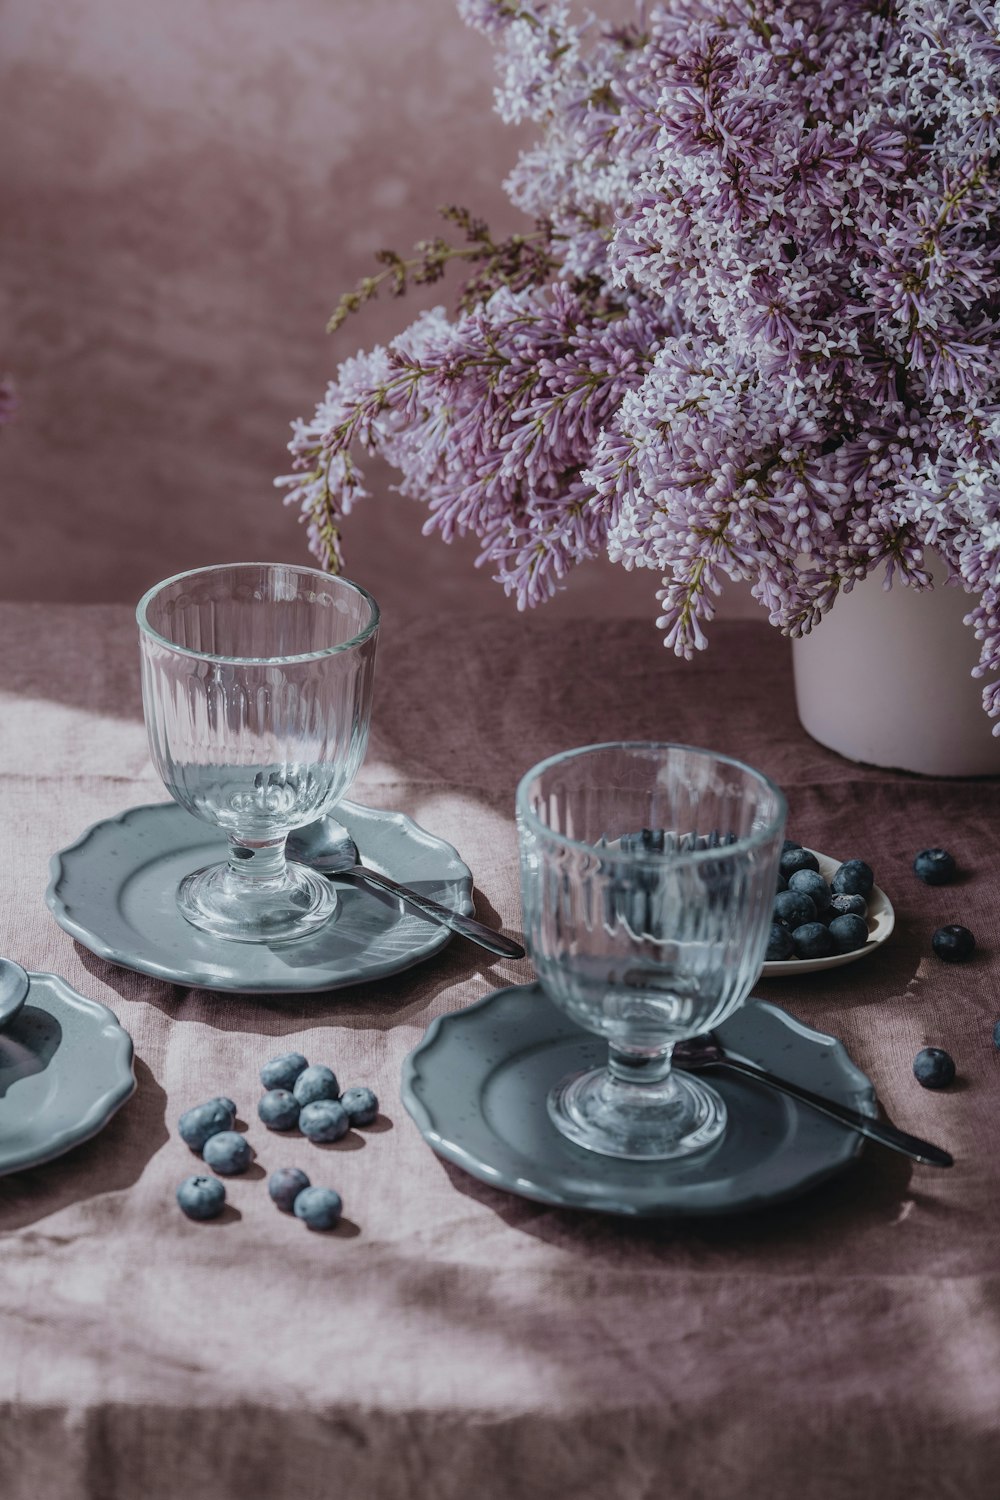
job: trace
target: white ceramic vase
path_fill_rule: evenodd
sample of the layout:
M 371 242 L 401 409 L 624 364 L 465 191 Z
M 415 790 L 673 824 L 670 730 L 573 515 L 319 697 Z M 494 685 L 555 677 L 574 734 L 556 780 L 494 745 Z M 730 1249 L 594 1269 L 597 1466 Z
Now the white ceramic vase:
M 938 776 L 1000 775 L 1000 741 L 982 707 L 982 681 L 969 675 L 979 656 L 978 642 L 963 620 L 976 600 L 962 589 L 940 586 L 920 592 L 897 583 L 888 592 L 882 588 L 882 568 L 836 600 L 829 614 L 808 636 L 793 642 L 793 664 L 798 713 L 804 729 L 821 744 L 859 762 Z M 931 556 L 928 567 L 936 580 L 947 576 L 942 560 Z

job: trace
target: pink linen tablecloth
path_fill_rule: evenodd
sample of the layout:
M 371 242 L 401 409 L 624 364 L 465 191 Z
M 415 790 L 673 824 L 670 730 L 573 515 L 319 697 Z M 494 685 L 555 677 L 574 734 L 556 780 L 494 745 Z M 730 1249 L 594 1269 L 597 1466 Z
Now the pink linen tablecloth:
M 528 963 L 495 962 L 458 940 L 418 969 L 364 987 L 278 1000 L 183 990 L 104 963 L 73 943 L 44 907 L 48 857 L 97 819 L 165 795 L 147 760 L 130 609 L 0 605 L 0 950 L 34 970 L 52 970 L 114 1010 L 136 1041 L 138 1092 L 99 1136 L 54 1163 L 0 1180 L 0 1500 L 249 1500 L 249 1496 L 373 1500 L 646 1500 L 921 1500 L 996 1496 L 1000 1461 L 1000 1055 L 994 1049 L 1000 879 L 995 855 L 1000 783 L 925 780 L 853 766 L 808 741 L 795 721 L 787 643 L 762 624 L 720 624 L 703 659 L 679 664 L 646 623 L 389 617 L 382 628 L 371 752 L 351 795 L 374 806 L 403 810 L 456 846 L 474 872 L 479 916 L 520 931 L 513 796 L 520 772 L 555 749 L 614 737 L 663 738 L 711 746 L 754 762 L 787 789 L 792 833 L 838 856 L 866 855 L 898 908 L 895 938 L 863 964 L 757 991 L 843 1039 L 894 1120 L 954 1151 L 952 1171 L 919 1168 L 873 1146 L 837 1181 L 766 1213 L 705 1223 L 634 1223 L 545 1207 L 483 1186 L 433 1156 L 399 1102 L 400 1065 L 434 1016 L 531 976 Z M 235 1095 L 264 1169 L 295 1160 L 343 1193 L 346 1222 L 334 1235 L 311 1234 L 273 1209 L 260 1171 L 226 1185 L 235 1214 L 213 1226 L 185 1221 L 172 1196 L 193 1162 L 174 1129 L 182 1108 L 219 1092 Z M 291 1046 L 378 1090 L 390 1127 L 325 1154 L 269 1136 L 253 1115 L 260 1062 Z M 952 849 L 967 876 L 959 886 L 933 890 L 912 877 L 912 854 L 933 843 Z M 912 1056 L 926 1043 L 949 1048 L 960 1076 L 948 1092 L 924 1092 L 911 1076 Z M 973 963 L 947 967 L 929 949 L 932 929 L 955 919 L 973 928 L 980 946 Z

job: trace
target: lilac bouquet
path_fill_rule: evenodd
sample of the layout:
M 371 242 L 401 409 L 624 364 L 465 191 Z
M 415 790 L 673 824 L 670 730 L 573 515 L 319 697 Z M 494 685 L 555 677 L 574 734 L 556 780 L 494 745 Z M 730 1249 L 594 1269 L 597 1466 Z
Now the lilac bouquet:
M 497 580 L 522 608 L 548 598 L 575 562 L 598 555 L 656 573 L 664 642 L 685 657 L 702 646 L 724 579 L 746 580 L 773 623 L 791 636 L 809 632 L 838 596 L 875 568 L 916 588 L 930 586 L 922 554 L 933 545 L 956 582 L 978 598 L 967 619 L 982 646 L 977 676 L 1000 677 L 1000 5 L 984 0 L 687 0 L 640 8 L 627 25 L 574 20 L 564 0 L 458 0 L 463 18 L 488 36 L 497 51 L 500 115 L 538 123 L 538 143 L 523 153 L 504 186 L 534 227 L 499 244 L 468 213 L 447 211 L 466 233 L 464 248 L 426 241 L 414 263 L 382 251 L 383 269 L 342 300 L 334 324 L 383 285 L 435 279 L 449 260 L 463 257 L 476 268 L 455 315 L 428 311 L 389 344 L 344 361 L 311 420 L 294 422 L 286 500 L 301 505 L 312 550 L 327 568 L 340 566 L 340 519 L 365 492 L 359 454 L 380 453 L 400 472 L 399 491 L 428 505 L 427 531 L 475 534 Z M 988 714 L 1000 715 L 1000 680 L 983 690 Z

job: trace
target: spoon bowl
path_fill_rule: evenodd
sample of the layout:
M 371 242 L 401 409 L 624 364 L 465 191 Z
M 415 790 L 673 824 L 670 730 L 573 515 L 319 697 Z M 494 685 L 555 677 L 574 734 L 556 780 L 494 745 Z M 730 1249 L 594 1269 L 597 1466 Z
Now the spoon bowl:
M 291 861 L 303 864 L 322 875 L 349 880 L 392 895 L 427 919 L 445 926 L 498 956 L 523 959 L 525 951 L 521 945 L 477 921 L 364 866 L 356 844 L 346 829 L 333 818 L 325 817 L 298 829 L 288 836 L 285 853 Z
M 30 982 L 27 972 L 18 964 L 10 959 L 0 958 L 0 1030 L 9 1023 L 20 1011 L 28 995 Z

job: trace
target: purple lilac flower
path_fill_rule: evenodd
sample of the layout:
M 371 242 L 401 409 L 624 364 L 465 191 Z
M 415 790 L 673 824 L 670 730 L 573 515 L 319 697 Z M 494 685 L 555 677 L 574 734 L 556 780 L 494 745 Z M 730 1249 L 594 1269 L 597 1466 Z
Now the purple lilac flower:
M 969 599 L 987 711 L 1000 718 L 1000 5 L 982 0 L 899 0 L 890 10 L 875 0 L 672 0 L 613 27 L 573 12 L 564 0 L 459 0 L 460 14 L 496 47 L 499 114 L 539 127 L 505 184 L 513 203 L 549 231 L 555 266 L 548 284 L 514 292 L 500 286 L 466 314 L 426 313 L 388 346 L 344 362 L 311 421 L 294 423 L 286 500 L 302 508 L 311 547 L 326 567 L 340 566 L 340 519 L 365 492 L 359 458 L 377 451 L 400 470 L 400 491 L 428 505 L 427 530 L 478 536 L 480 560 L 522 607 L 547 599 L 578 560 L 603 552 L 626 567 L 654 569 L 664 643 L 685 656 L 702 647 L 725 579 L 746 579 L 774 625 L 793 635 L 807 632 L 854 582 L 879 569 L 887 585 L 930 586 L 923 549 L 934 546 Z

